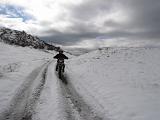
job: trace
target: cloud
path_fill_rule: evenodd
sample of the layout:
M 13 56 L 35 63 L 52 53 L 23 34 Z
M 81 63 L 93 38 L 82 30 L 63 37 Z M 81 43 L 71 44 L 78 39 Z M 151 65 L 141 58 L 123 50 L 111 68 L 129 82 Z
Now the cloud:
M 100 1 L 94 0 L 87 0 L 85 1 L 80 4 L 73 6 L 69 7 L 73 10 L 71 12 L 73 17 L 80 20 L 87 20 L 87 21 L 97 17 L 98 16 L 103 13 L 107 14 L 108 12 L 108 15 L 111 11 L 113 6 L 112 5 L 113 1 L 109 0 L 98 0 Z
M 160 36 L 160 18 L 159 14 L 160 10 L 160 0 L 75 0 L 26 0 L 1 0 L 0 4 L 7 5 L 9 8 L 0 7 L 0 11 L 1 17 L 0 24 L 10 27 L 18 29 L 23 29 L 30 33 L 40 36 L 43 40 L 50 41 L 66 45 L 76 45 L 84 46 L 82 45 L 94 46 L 99 45 L 97 46 L 110 45 L 115 46 L 124 45 L 128 46 L 133 44 L 138 46 L 144 44 L 148 44 L 150 40 L 151 44 L 160 42 L 159 40 Z M 96 38 L 104 38 L 102 39 L 98 39 Z

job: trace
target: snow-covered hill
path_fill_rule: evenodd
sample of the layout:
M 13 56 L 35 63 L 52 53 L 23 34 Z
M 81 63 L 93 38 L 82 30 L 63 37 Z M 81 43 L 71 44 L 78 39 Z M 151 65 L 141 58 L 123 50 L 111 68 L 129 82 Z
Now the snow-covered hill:
M 159 61 L 160 57 L 160 48 L 103 48 L 77 57 L 73 57 L 65 53 L 70 58 L 66 62 L 66 69 L 64 75 L 64 79 L 68 81 L 67 85 L 62 82 L 57 76 L 55 69 L 56 60 L 53 60 L 54 51 L 51 53 L 39 51 L 38 49 L 32 49 L 28 47 L 20 47 L 8 45 L 0 42 L 0 82 L 1 80 L 0 89 L 0 120 L 74 120 L 158 120 L 160 117 L 160 73 L 159 75 L 160 65 Z
M 96 108 L 98 104 L 102 107 L 98 109 L 104 112 L 110 119 L 108 120 L 158 120 L 160 117 L 160 72 L 160 48 L 104 48 L 81 56 L 73 59 L 69 62 L 67 74 L 71 83 L 75 86 L 76 90 L 84 97 L 86 101 Z
M 22 86 L 22 85 L 24 82 L 28 82 L 29 81 L 29 77 L 27 80 L 26 77 L 30 74 L 32 73 L 34 69 L 41 66 L 46 63 L 50 60 L 52 60 L 52 54 L 54 54 L 54 52 L 51 54 L 40 51 L 37 49 L 32 49 L 28 47 L 18 47 L 5 44 L 1 42 L 0 43 L 0 113 L 6 109 L 14 98 L 16 93 L 18 93 L 20 87 L 21 88 L 25 86 L 26 85 Z M 31 77 L 34 77 L 34 73 L 33 76 Z M 1 118 L 0 118 L 1 120 L 3 119 Z M 1 113 L 0 115 L 1 117 Z
M 33 47 L 34 48 L 43 49 L 54 50 L 58 50 L 59 48 L 52 45 L 48 44 L 45 42 L 41 40 L 36 36 L 31 36 L 33 35 L 28 34 L 24 31 L 20 32 L 22 31 L 13 30 L 6 28 L 0 28 L 0 41 L 1 41 L 8 44 L 22 46 L 22 47 L 29 46 Z

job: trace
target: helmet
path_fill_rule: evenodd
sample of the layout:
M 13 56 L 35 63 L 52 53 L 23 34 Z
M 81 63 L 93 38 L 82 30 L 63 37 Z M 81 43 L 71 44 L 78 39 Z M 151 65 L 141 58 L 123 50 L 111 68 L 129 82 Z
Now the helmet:
M 59 53 L 63 53 L 63 50 L 61 49 L 60 48 Z

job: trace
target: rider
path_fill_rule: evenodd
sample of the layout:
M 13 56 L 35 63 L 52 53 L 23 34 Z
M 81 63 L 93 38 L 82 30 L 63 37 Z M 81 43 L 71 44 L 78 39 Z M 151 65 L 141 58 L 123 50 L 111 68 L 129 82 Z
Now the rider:
M 58 69 L 58 65 L 61 61 L 63 64 L 63 69 L 62 69 L 64 73 L 65 64 L 64 63 L 64 59 L 68 59 L 68 57 L 63 54 L 63 50 L 60 49 L 58 54 L 55 56 L 54 57 L 56 60 L 57 58 L 56 72 Z

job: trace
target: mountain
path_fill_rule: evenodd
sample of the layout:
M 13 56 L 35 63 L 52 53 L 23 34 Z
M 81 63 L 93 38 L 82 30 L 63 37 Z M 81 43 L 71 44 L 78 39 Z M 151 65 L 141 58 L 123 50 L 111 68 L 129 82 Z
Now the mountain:
M 29 46 L 30 46 L 36 49 L 40 49 L 55 50 L 57 51 L 59 48 L 60 47 L 56 47 L 45 42 L 41 40 L 36 36 L 31 36 L 33 35 L 28 34 L 24 31 L 13 30 L 8 28 L 0 28 L 0 41 L 1 41 L 8 44 L 22 46 L 22 47 Z

